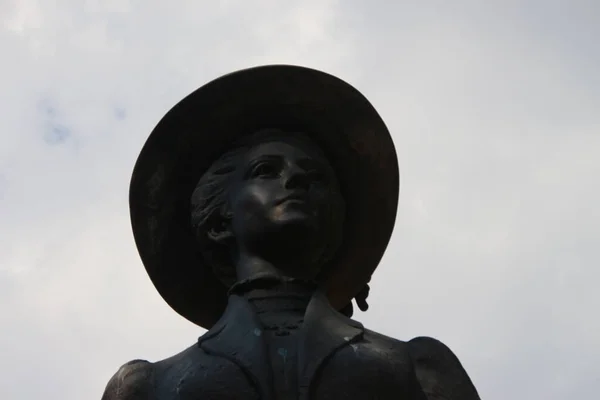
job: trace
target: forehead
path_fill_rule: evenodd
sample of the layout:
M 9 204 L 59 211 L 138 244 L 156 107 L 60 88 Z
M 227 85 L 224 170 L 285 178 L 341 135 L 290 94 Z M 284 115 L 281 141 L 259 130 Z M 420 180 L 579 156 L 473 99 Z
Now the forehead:
M 327 164 L 327 162 L 320 149 L 314 144 L 297 140 L 272 139 L 255 145 L 245 154 L 248 161 L 265 155 L 272 156 L 278 156 L 293 159 L 308 159 Z

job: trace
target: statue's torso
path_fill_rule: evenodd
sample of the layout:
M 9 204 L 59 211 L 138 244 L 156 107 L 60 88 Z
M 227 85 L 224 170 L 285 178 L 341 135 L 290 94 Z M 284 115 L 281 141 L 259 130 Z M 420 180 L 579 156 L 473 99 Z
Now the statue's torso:
M 312 299 L 299 329 L 279 337 L 262 322 L 248 301 L 238 296 L 233 296 L 223 318 L 195 344 L 179 354 L 159 362 L 133 361 L 122 367 L 110 380 L 102 400 L 292 400 L 356 399 L 425 400 L 432 399 L 471 400 L 480 398 L 457 358 L 445 345 L 434 339 L 423 337 L 404 342 L 367 330 L 360 324 L 343 316 L 317 296 Z
M 209 355 L 196 344 L 175 357 L 152 365 L 156 400 L 209 400 L 262 399 L 266 398 L 281 399 L 386 399 L 403 400 L 423 399 L 410 359 L 404 348 L 404 344 L 366 330 L 363 340 L 343 346 L 322 363 L 312 380 L 309 388 L 299 388 L 295 393 L 289 392 L 273 391 L 271 396 L 261 392 L 261 388 L 253 381 L 253 377 L 233 360 L 228 360 L 222 357 Z M 284 374 L 273 375 L 273 379 L 284 379 Z M 264 369 L 269 367 L 264 365 L 255 365 L 256 369 Z

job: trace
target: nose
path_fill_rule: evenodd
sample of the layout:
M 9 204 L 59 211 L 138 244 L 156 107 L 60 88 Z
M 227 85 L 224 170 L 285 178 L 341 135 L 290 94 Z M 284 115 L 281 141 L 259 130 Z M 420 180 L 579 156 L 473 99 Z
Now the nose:
M 310 184 L 309 177 L 307 171 L 295 165 L 291 165 L 288 169 L 285 174 L 285 180 L 284 187 L 291 190 L 294 189 L 302 189 L 307 190 Z

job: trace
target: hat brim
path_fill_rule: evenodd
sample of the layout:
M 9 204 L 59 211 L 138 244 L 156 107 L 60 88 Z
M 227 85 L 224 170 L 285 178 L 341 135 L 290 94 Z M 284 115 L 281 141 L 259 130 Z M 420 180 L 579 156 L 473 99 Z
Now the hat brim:
M 391 236 L 396 216 L 399 186 L 397 157 L 391 137 L 382 119 L 366 98 L 349 84 L 329 74 L 304 67 L 285 65 L 269 65 L 242 70 L 220 77 L 199 88 L 172 108 L 155 127 L 144 146 L 134 167 L 130 187 L 130 211 L 134 238 L 144 266 L 158 292 L 173 309 L 191 322 L 208 329 L 221 317 L 227 303 L 227 289 L 200 255 L 190 223 L 190 201 L 192 192 L 199 179 L 212 163 L 243 135 L 265 128 L 276 128 L 307 133 L 322 148 L 336 173 L 346 202 L 346 215 L 343 241 L 324 283 L 331 305 L 340 310 L 362 289 L 379 263 Z

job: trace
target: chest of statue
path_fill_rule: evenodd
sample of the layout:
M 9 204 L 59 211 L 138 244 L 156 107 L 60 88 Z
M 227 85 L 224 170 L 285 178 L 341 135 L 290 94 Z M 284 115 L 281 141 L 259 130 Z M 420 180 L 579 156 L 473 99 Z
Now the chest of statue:
M 377 347 L 373 343 L 360 342 L 346 345 L 321 364 L 312 379 L 306 381 L 300 372 L 296 387 L 289 391 L 276 390 L 284 384 L 278 380 L 286 379 L 285 374 L 268 372 L 264 365 L 253 365 L 255 369 L 251 371 L 240 365 L 236 361 L 209 355 L 198 349 L 156 377 L 156 384 L 159 388 L 157 400 L 250 400 L 254 399 L 269 400 L 373 399 L 416 400 L 424 398 L 418 389 L 418 385 L 409 358 L 398 358 L 399 349 Z M 264 381 L 255 377 L 263 374 L 269 377 Z
M 334 398 L 353 399 L 377 398 L 410 399 L 415 398 L 416 377 L 404 343 L 364 329 L 360 324 L 337 313 L 321 301 L 319 295 L 313 298 L 300 328 L 288 335 L 281 336 L 267 328 L 265 324 L 260 322 L 255 309 L 242 297 L 233 296 L 221 322 L 200 338 L 198 344 L 189 349 L 184 355 L 167 363 L 156 377 L 166 393 L 172 393 L 174 397 L 163 397 L 170 400 L 243 399 L 285 400 L 324 399 Z

